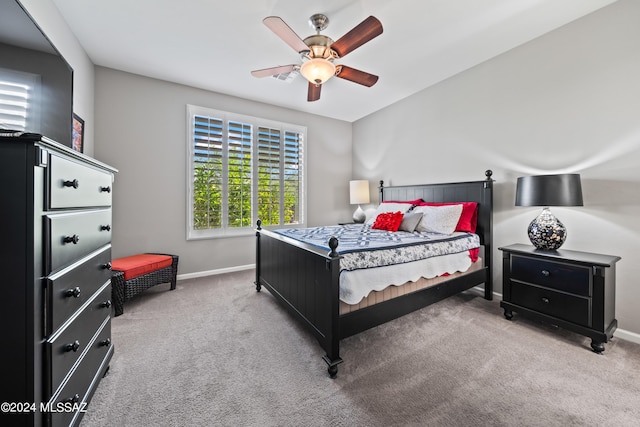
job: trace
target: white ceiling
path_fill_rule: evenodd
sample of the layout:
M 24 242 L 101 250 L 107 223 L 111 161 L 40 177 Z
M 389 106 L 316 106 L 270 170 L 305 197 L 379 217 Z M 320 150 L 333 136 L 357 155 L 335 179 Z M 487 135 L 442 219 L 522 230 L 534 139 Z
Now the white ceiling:
M 617 0 L 393 0 L 225 0 L 52 0 L 94 63 L 102 66 L 351 122 L 356 120 Z M 325 13 L 331 22 L 322 33 L 336 40 L 368 16 L 374 15 L 383 23 L 384 33 L 336 62 L 380 76 L 376 86 L 369 88 L 342 79 L 332 78 L 323 85 L 321 100 L 310 103 L 306 101 L 307 83 L 301 74 L 289 83 L 269 77 L 260 79 L 250 76 L 250 70 L 300 63 L 298 54 L 267 28 L 261 21 L 266 16 L 279 16 L 302 38 L 315 33 L 307 20 L 314 13 Z

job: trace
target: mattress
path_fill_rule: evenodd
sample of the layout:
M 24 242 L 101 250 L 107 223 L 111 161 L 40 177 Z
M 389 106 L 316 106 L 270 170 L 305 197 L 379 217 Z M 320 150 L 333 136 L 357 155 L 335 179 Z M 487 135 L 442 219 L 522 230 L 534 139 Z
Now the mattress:
M 366 224 L 350 224 L 350 225 L 303 228 L 293 228 L 274 230 L 278 234 L 306 243 L 330 252 L 328 242 L 331 237 L 336 237 L 340 243 L 337 249 L 342 258 L 340 263 L 341 271 L 350 271 L 406 263 L 438 256 L 466 252 L 480 247 L 480 240 L 478 235 L 465 232 L 455 232 L 451 234 L 444 234 L 425 232 L 414 232 L 377 230 Z
M 470 255 L 470 251 L 477 250 L 480 246 L 479 236 L 473 233 L 459 232 L 444 234 L 421 232 L 390 231 L 373 229 L 367 224 L 352 224 L 348 225 L 301 228 L 294 228 L 274 230 L 279 234 L 325 250 L 329 252 L 328 240 L 335 236 L 339 242 L 337 250 L 341 256 L 340 265 L 340 300 L 347 304 L 357 304 L 373 291 L 381 291 L 391 285 L 401 285 L 407 282 L 414 282 L 422 278 L 432 278 L 467 271 L 475 260 Z

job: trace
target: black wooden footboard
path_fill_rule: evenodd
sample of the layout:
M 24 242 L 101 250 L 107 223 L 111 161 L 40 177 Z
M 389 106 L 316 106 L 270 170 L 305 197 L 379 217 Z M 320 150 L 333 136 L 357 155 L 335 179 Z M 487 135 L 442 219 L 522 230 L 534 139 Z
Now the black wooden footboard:
M 313 333 L 326 353 L 323 358 L 327 363 L 330 376 L 335 377 L 337 373 L 337 365 L 343 361 L 339 355 L 339 263 L 340 257 L 335 250 L 339 242 L 334 237 L 329 243 L 332 251 L 327 253 L 312 246 L 282 236 L 261 228 L 260 220 L 258 222 L 256 255 L 256 289 L 260 291 L 261 286 L 265 286 L 281 304 Z

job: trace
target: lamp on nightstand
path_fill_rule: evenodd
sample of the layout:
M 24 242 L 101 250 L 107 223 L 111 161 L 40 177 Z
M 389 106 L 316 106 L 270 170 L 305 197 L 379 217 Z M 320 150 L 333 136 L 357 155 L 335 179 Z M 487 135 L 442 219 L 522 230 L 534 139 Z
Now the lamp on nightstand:
M 365 214 L 359 204 L 370 203 L 369 186 L 369 182 L 366 180 L 351 180 L 350 183 L 350 204 L 355 204 L 359 205 L 353 215 L 354 222 L 359 223 L 363 223 L 365 220 Z
M 555 250 L 561 247 L 566 239 L 566 228 L 550 211 L 549 206 L 583 206 L 583 201 L 580 178 L 580 174 L 559 174 L 555 175 L 544 175 L 520 177 L 517 180 L 515 206 L 542 206 L 543 210 L 530 224 L 528 228 L 528 235 L 531 242 L 536 248 L 544 250 Z

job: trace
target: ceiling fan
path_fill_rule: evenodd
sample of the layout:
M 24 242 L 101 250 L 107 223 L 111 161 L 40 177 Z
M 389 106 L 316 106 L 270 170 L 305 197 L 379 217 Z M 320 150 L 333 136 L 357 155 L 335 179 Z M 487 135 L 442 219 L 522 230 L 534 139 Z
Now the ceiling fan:
M 251 71 L 253 77 L 264 77 L 298 71 L 309 81 L 307 98 L 309 102 L 319 100 L 321 91 L 321 85 L 334 76 L 369 87 L 373 86 L 378 81 L 378 76 L 343 65 L 333 63 L 337 59 L 342 58 L 352 51 L 376 37 L 383 32 L 382 23 L 376 18 L 371 15 L 335 42 L 330 38 L 319 33 L 328 26 L 329 20 L 324 14 L 314 14 L 309 19 L 309 24 L 316 30 L 316 34 L 302 40 L 280 17 L 270 16 L 264 19 L 263 23 L 286 43 L 301 55 L 302 65 L 287 65 Z

